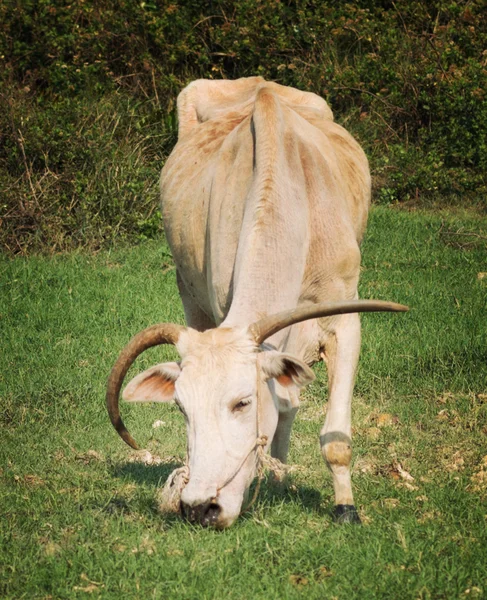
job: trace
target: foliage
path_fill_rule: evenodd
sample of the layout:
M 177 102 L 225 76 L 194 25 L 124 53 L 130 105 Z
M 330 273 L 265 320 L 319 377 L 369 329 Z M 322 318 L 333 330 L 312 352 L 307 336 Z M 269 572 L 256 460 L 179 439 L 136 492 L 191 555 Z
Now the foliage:
M 446 203 L 479 200 L 485 204 L 487 155 L 487 23 L 482 0 L 383 2 L 317 2 L 310 0 L 187 1 L 79 0 L 9 0 L 0 6 L 0 82 L 2 89 L 0 120 L 0 203 L 2 218 L 2 243 L 14 253 L 34 248 L 58 250 L 74 244 L 98 244 L 125 235 L 150 235 L 158 229 L 153 218 L 156 202 L 156 184 L 159 170 L 175 138 L 175 95 L 195 77 L 234 78 L 258 74 L 286 85 L 313 91 L 327 98 L 338 120 L 356 135 L 370 157 L 377 200 L 384 203 L 409 201 Z
M 264 481 L 254 508 L 225 532 L 211 531 L 156 513 L 156 489 L 185 457 L 185 425 L 175 404 L 121 405 L 122 417 L 137 441 L 161 458 L 161 464 L 150 464 L 122 443 L 109 423 L 103 399 L 107 374 L 121 348 L 135 332 L 156 321 L 184 322 L 174 269 L 163 241 L 147 241 L 135 248 L 47 257 L 0 257 L 1 336 L 3 351 L 0 355 L 0 598 L 73 599 L 91 596 L 110 600 L 147 598 L 244 600 L 348 598 L 352 600 L 470 598 L 486 597 L 487 529 L 487 393 L 486 251 L 487 221 L 486 216 L 435 215 L 377 207 L 373 210 L 364 252 L 360 296 L 399 300 L 411 305 L 409 314 L 363 314 L 363 344 L 353 412 L 354 460 L 352 474 L 355 497 L 364 523 L 362 527 L 336 526 L 331 521 L 333 487 L 319 450 L 319 432 L 323 423 L 326 394 L 324 367 L 316 366 L 317 380 L 305 389 L 291 439 L 291 463 L 296 465 L 288 490 L 279 490 Z M 174 360 L 173 350 L 159 347 L 141 355 L 128 377 L 162 360 Z
M 146 101 L 132 100 L 114 94 L 101 96 L 97 101 L 82 97 L 75 101 L 65 98 L 40 106 L 31 100 L 8 105 L 11 135 L 6 134 L 1 160 L 8 168 L 0 173 L 3 189 L 2 208 L 4 212 L 4 244 L 13 252 L 23 251 L 30 246 L 57 251 L 75 245 L 89 245 L 95 248 L 105 241 L 111 241 L 129 232 L 141 239 L 154 236 L 160 225 L 160 213 L 158 209 L 158 172 L 160 163 L 174 142 L 176 133 L 174 125 L 160 126 L 165 115 Z

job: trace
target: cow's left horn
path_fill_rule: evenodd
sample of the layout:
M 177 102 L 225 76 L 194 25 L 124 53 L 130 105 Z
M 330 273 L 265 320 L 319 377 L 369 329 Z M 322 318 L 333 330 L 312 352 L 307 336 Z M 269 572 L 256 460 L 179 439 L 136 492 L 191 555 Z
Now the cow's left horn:
M 119 407 L 119 395 L 126 373 L 135 360 L 142 352 L 151 347 L 164 344 L 176 344 L 179 338 L 180 334 L 185 328 L 179 325 L 168 323 L 160 323 L 147 328 L 135 335 L 128 343 L 122 351 L 112 369 L 108 380 L 106 398 L 106 403 L 109 416 L 112 423 L 118 433 L 125 442 L 134 449 L 138 449 L 138 445 L 127 430 L 120 416 Z
M 291 310 L 285 311 L 265 317 L 256 322 L 249 327 L 249 331 L 258 344 L 262 343 L 267 338 L 288 326 L 310 319 L 357 312 L 374 312 L 378 311 L 401 312 L 405 312 L 409 310 L 407 306 L 391 302 L 375 300 L 354 300 L 350 301 L 345 301 L 315 304 L 303 305 Z

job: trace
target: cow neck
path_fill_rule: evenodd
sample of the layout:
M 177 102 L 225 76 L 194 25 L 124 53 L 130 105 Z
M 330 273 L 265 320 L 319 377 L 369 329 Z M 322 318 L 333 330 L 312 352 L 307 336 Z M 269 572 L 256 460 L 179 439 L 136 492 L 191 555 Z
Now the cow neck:
M 262 402 L 262 387 L 264 383 L 261 378 L 261 374 L 259 366 L 259 359 L 257 359 L 256 364 L 257 383 L 256 406 L 256 438 L 252 445 L 230 477 L 228 477 L 225 481 L 217 490 L 217 497 L 223 488 L 225 487 L 236 477 L 251 454 L 255 451 L 257 452 L 257 460 L 258 482 L 252 499 L 243 512 L 249 509 L 254 503 L 257 497 L 264 472 L 263 463 L 263 456 L 265 453 L 265 448 L 268 442 L 268 436 L 261 433 L 260 426 L 260 413 Z

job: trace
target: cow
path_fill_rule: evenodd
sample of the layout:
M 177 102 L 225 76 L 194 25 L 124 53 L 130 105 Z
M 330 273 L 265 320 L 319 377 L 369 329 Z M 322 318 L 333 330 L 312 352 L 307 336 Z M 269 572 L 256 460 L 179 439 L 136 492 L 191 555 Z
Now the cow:
M 217 528 L 229 527 L 239 515 L 255 474 L 259 449 L 286 463 L 291 429 L 299 404 L 300 389 L 315 378 L 311 366 L 322 359 L 327 365 L 329 388 L 326 416 L 319 438 L 323 457 L 332 477 L 335 497 L 334 519 L 343 523 L 360 522 L 351 487 L 351 401 L 360 346 L 360 311 L 406 311 L 407 307 L 389 302 L 358 299 L 360 252 L 370 201 L 370 178 L 367 157 L 352 136 L 333 120 L 332 110 L 320 96 L 254 77 L 231 80 L 196 80 L 178 95 L 179 138 L 162 171 L 160 183 L 165 233 L 173 255 L 187 326 L 165 323 L 141 331 L 127 345 L 112 369 L 107 390 L 107 406 L 114 428 L 131 447 L 138 448 L 119 415 L 119 395 L 127 370 L 141 352 L 157 344 L 174 344 L 182 360 L 155 365 L 128 382 L 122 398 L 129 402 L 176 402 L 186 420 L 188 478 L 180 497 L 181 511 L 190 521 Z

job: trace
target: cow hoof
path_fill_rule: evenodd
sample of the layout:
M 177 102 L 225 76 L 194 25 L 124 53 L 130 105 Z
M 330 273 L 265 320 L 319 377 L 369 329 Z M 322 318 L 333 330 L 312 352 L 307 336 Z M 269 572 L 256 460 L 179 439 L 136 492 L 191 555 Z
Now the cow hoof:
M 333 512 L 333 519 L 336 523 L 343 524 L 361 524 L 361 520 L 357 511 L 354 505 L 347 505 L 341 504 L 335 506 Z

